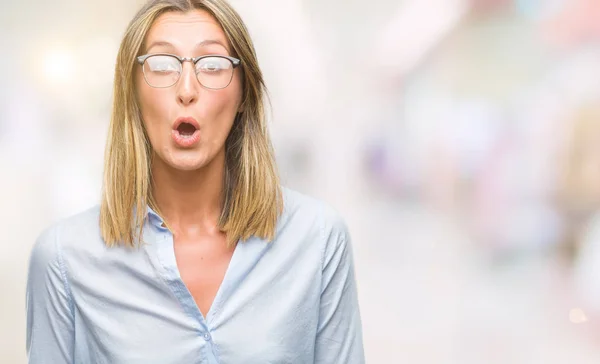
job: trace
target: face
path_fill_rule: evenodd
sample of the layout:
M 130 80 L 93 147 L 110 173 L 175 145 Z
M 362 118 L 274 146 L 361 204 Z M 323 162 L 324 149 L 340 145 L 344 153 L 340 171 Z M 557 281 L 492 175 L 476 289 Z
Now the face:
M 242 88 L 239 68 L 233 69 L 233 78 L 227 87 L 220 89 L 208 89 L 201 84 L 196 75 L 200 67 L 205 67 L 208 72 L 215 66 L 209 63 L 195 66 L 192 62 L 185 62 L 178 81 L 170 87 L 159 88 L 151 87 L 144 79 L 143 67 L 139 64 L 136 76 L 137 93 L 143 120 L 148 136 L 158 162 L 175 169 L 187 171 L 197 170 L 206 166 L 217 157 L 224 155 L 225 142 L 241 104 Z M 169 53 L 182 57 L 197 57 L 205 55 L 220 55 L 231 56 L 231 50 L 224 32 L 218 23 L 209 13 L 199 10 L 187 13 L 173 12 L 163 14 L 155 21 L 147 35 L 143 54 Z

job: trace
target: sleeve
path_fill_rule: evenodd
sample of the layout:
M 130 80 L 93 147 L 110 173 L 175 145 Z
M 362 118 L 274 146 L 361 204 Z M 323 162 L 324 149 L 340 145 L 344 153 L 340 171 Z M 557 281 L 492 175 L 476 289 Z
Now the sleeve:
M 365 364 L 362 335 L 362 327 L 359 309 L 352 251 L 350 241 L 350 237 L 345 223 L 337 216 L 331 230 L 325 232 L 325 248 L 323 256 L 321 294 L 319 320 L 317 331 L 315 351 L 315 364 Z
M 29 364 L 39 364 L 43 363 L 62 364 L 73 363 L 74 333 L 74 318 L 67 277 L 58 244 L 56 226 L 43 232 L 35 243 L 30 255 L 26 291 L 26 347 Z

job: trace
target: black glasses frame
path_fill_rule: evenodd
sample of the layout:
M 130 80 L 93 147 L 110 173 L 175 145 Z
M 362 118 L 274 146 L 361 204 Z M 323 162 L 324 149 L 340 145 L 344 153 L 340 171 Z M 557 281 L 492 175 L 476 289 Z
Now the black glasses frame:
M 183 70 L 183 63 L 187 61 L 191 62 L 195 65 L 199 61 L 205 58 L 212 58 L 216 57 L 226 59 L 232 63 L 232 68 L 234 69 L 241 65 L 241 60 L 234 57 L 222 55 L 205 55 L 197 57 L 181 57 L 173 54 L 165 53 L 156 53 L 154 54 L 148 54 L 139 56 L 136 58 L 138 64 L 142 65 L 142 69 L 144 75 L 144 79 L 146 83 L 150 86 L 154 88 L 167 88 L 173 86 L 179 81 L 181 74 L 174 83 L 168 86 L 161 87 L 157 87 L 150 84 L 146 78 L 145 70 L 143 67 L 144 64 L 147 59 L 153 56 L 169 56 L 177 59 L 180 63 Z M 231 77 L 228 83 L 224 87 L 218 88 L 213 88 L 205 86 L 196 75 L 197 80 L 203 87 L 216 90 L 225 88 L 229 86 L 233 77 L 233 71 Z

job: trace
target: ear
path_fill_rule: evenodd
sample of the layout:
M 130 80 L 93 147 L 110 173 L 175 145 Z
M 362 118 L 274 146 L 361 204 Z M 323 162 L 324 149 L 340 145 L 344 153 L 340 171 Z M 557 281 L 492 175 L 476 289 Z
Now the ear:
M 237 112 L 238 114 L 242 114 L 246 109 L 245 102 L 242 101 L 238 107 Z

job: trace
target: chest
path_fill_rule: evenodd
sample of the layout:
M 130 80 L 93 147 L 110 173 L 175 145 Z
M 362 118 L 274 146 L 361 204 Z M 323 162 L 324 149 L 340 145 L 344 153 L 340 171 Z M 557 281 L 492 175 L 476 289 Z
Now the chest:
M 112 272 L 102 284 L 94 284 L 90 290 L 90 275 L 82 276 L 79 285 L 75 279 L 73 289 L 81 312 L 77 315 L 86 319 L 78 321 L 86 327 L 76 330 L 81 336 L 79 342 L 87 342 L 82 348 L 82 355 L 102 353 L 103 359 L 80 360 L 82 362 L 142 364 L 197 363 L 210 361 L 213 345 L 219 346 L 219 363 L 312 363 L 313 348 L 318 322 L 320 283 L 318 274 L 321 268 L 318 252 L 314 252 L 314 258 L 306 259 L 311 250 L 285 250 L 283 254 L 268 245 L 256 242 L 239 244 L 231 263 L 234 248 L 228 248 L 224 240 L 204 244 L 208 240 L 180 239 L 175 236 L 171 242 L 164 240 L 164 249 L 159 243 L 147 246 L 147 255 L 140 256 L 139 262 L 132 267 L 131 256 L 119 264 L 103 261 L 102 267 L 111 266 L 110 270 L 104 268 L 99 272 Z M 212 317 L 209 340 L 204 337 L 197 320 L 189 315 L 191 297 L 204 317 Z M 208 315 L 216 296 L 219 300 L 214 304 L 216 315 Z M 99 292 L 94 289 L 109 286 L 110 290 Z M 105 274 L 95 274 L 93 279 L 100 279 Z M 184 294 L 184 284 L 192 295 Z M 115 284 L 114 273 L 121 277 Z M 146 256 L 151 264 L 146 266 Z M 73 267 L 76 272 L 84 270 Z M 120 274 L 114 270 L 124 269 Z M 227 271 L 227 281 L 223 283 Z M 155 281 L 156 273 L 160 279 Z
M 206 317 L 223 281 L 234 251 L 234 247 L 227 247 L 224 235 L 215 237 L 205 237 L 201 239 L 184 237 L 178 237 L 174 239 L 174 250 L 177 267 L 183 282 L 191 294 L 204 317 Z

